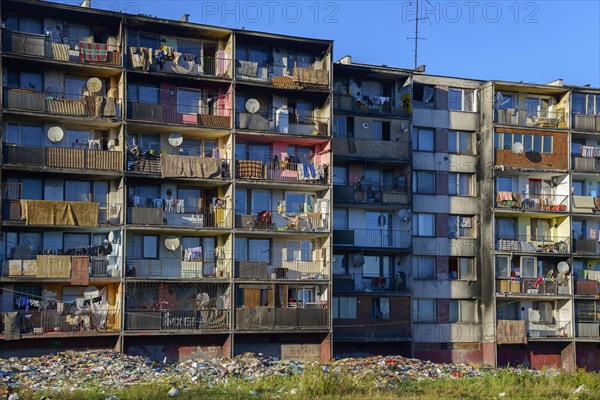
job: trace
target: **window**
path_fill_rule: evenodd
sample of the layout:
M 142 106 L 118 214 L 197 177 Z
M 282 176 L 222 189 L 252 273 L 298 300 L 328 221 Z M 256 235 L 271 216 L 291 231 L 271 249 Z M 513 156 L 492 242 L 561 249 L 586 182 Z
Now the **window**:
M 389 256 L 364 256 L 364 263 L 362 267 L 362 274 L 364 278 L 380 277 L 384 277 L 391 278 L 391 269 L 392 261 Z
M 520 278 L 537 278 L 537 258 L 529 256 L 522 256 L 520 259 Z
M 473 186 L 474 174 L 460 173 L 456 173 L 452 172 L 448 174 L 448 191 L 449 195 L 466 196 L 473 196 Z
M 476 312 L 476 301 L 472 300 L 450 300 L 449 305 L 449 322 L 452 323 L 462 322 L 473 323 L 477 321 Z
M 595 94 L 573 93 L 572 102 L 573 100 L 572 110 L 574 114 L 581 114 L 600 115 L 600 94 Z
M 496 218 L 496 232 L 498 239 L 506 239 L 515 240 L 517 237 L 517 222 L 515 218 Z
M 256 239 L 236 238 L 235 243 L 235 256 L 237 261 L 260 262 L 271 262 L 270 240 L 266 239 Z
M 7 124 L 6 143 L 25 146 L 38 147 L 42 147 L 44 142 L 43 135 L 44 126 L 33 125 L 11 124 Z
M 522 143 L 525 152 L 536 152 L 548 154 L 551 154 L 553 150 L 553 137 L 545 135 L 527 135 L 502 133 L 496 132 L 495 137 L 495 149 L 506 150 L 512 150 L 513 143 L 518 142 Z
M 448 92 L 448 110 L 467 111 L 476 111 L 475 106 L 475 94 L 474 90 L 466 89 L 460 89 L 450 88 Z
M 431 299 L 414 299 L 413 302 L 413 322 L 420 323 L 436 323 L 436 313 L 435 300 Z
M 436 275 L 436 269 L 435 257 L 431 256 L 413 256 L 413 262 L 415 274 L 415 279 L 435 279 Z
M 512 192 L 513 190 L 513 178 L 509 177 L 497 177 L 496 179 L 497 191 L 508 192 Z
M 499 109 L 506 109 L 515 108 L 514 105 L 514 97 L 512 94 L 508 94 L 500 92 L 497 92 L 495 96 L 495 100 L 496 108 Z
M 201 112 L 202 94 L 200 90 L 184 89 L 177 89 L 177 113 L 184 114 L 200 114 Z
M 413 95 L 414 101 L 417 101 L 425 103 L 433 104 L 435 100 L 435 88 L 432 86 L 419 83 L 415 82 L 413 86 Z
M 314 194 L 307 193 L 303 193 L 285 192 L 285 209 L 287 213 L 296 213 L 311 212 L 313 208 L 315 202 L 315 198 Z
M 449 257 L 449 271 L 450 279 L 463 280 L 467 280 L 472 281 L 476 280 L 475 267 L 475 259 L 471 257 Z
M 544 117 L 548 116 L 548 110 L 550 102 L 550 98 L 531 97 L 527 97 L 525 102 L 526 108 L 527 117 Z
M 85 148 L 89 147 L 89 141 L 93 139 L 93 135 L 92 131 L 88 130 L 84 130 L 66 129 L 65 132 L 65 140 L 62 142 L 64 146 L 69 147 L 77 147 L 81 148 L 81 147 Z
M 267 210 L 271 210 L 271 192 L 267 191 L 252 190 L 250 194 L 251 203 L 251 214 L 257 214 L 263 211 Z
M 41 254 L 43 247 L 42 233 L 30 232 L 26 233 L 6 232 L 6 253 L 10 259 L 35 259 L 35 256 Z M 61 244 L 55 245 L 50 248 L 54 250 Z
M 357 301 L 356 297 L 332 297 L 332 319 L 356 319 L 357 311 Z
M 449 215 L 448 224 L 448 238 L 471 238 L 475 237 L 474 220 L 475 216 L 469 216 Z
M 415 213 L 413 219 L 413 234 L 416 236 L 426 236 L 430 237 L 435 236 L 435 214 L 421 213 Z
M 428 194 L 435 194 L 435 172 L 431 171 L 413 171 L 413 193 Z
M 412 148 L 413 150 L 422 151 L 434 151 L 434 129 L 418 128 L 413 129 Z
M 143 84 L 133 83 L 128 84 L 128 100 L 131 102 L 137 102 L 155 104 L 159 104 L 159 96 L 160 90 L 158 85 Z
M 143 237 L 142 244 L 143 248 L 142 249 L 143 258 L 149 259 L 153 259 L 158 258 L 158 236 L 152 235 L 144 235 Z
M 347 185 L 348 183 L 348 167 L 344 166 L 334 166 L 333 169 L 333 184 L 336 185 Z
M 87 248 L 90 244 L 90 236 L 91 235 L 87 234 L 63 233 L 63 249 L 67 250 L 70 249 L 76 249 Z
M 29 304 L 25 304 L 17 302 L 18 298 L 21 297 L 32 300 L 42 300 L 42 286 L 40 285 L 27 286 L 21 285 L 14 285 L 14 294 L 13 298 L 14 310 L 25 310 L 29 308 Z
M 43 83 L 43 76 L 41 73 L 31 72 L 26 72 L 22 71 L 24 72 L 20 72 L 19 79 L 19 87 L 25 89 L 31 89 L 37 92 L 42 92 L 44 86 Z
M 510 278 L 511 274 L 511 265 L 509 256 L 502 256 L 498 255 L 500 256 L 496 256 L 495 260 L 496 278 Z
M 354 137 L 354 117 L 341 115 L 334 116 L 333 133 L 333 137 Z
M 390 303 L 389 298 L 374 298 L 371 300 L 372 316 L 372 320 L 386 320 L 390 319 Z
M 81 100 L 82 96 L 87 89 L 87 80 L 85 77 L 75 76 L 65 76 L 65 97 L 69 99 L 76 100 Z
M 473 154 L 473 148 L 472 144 L 473 138 L 473 132 L 467 132 L 448 130 L 448 153 L 467 154 Z
M 298 261 L 307 262 L 313 261 L 313 243 L 308 240 L 303 240 L 299 241 L 287 241 L 287 261 L 290 262 Z
M 348 213 L 347 209 L 334 208 L 333 213 L 333 225 L 334 229 L 338 229 L 343 230 L 348 229 L 349 224 L 348 223 Z
M 531 218 L 530 223 L 531 234 L 530 236 L 531 240 L 538 241 L 542 241 L 547 242 L 545 241 L 551 240 L 551 220 L 547 219 L 543 219 Z

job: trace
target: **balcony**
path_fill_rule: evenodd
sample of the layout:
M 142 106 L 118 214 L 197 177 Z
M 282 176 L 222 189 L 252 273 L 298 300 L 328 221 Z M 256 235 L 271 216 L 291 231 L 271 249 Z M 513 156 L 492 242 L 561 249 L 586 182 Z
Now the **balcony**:
M 159 176 L 163 178 L 188 178 L 211 179 L 231 179 L 229 160 L 217 158 L 163 154 L 144 154 L 135 155 L 131 154 L 127 154 L 127 171 L 142 174 L 149 174 Z
M 129 67 L 133 69 L 146 71 L 157 72 L 173 75 L 201 76 L 227 78 L 230 79 L 231 75 L 231 66 L 232 62 L 230 58 L 224 57 L 197 56 L 191 57 L 175 51 L 172 56 L 159 49 L 153 49 L 151 55 L 148 48 L 129 47 Z
M 138 259 L 128 258 L 126 263 L 126 278 L 142 278 L 177 279 L 181 278 L 186 279 L 204 279 L 208 278 L 221 279 L 229 279 L 231 275 L 231 259 L 193 260 L 170 260 L 165 258 L 159 259 Z
M 534 253 L 557 254 L 569 254 L 569 249 L 570 237 L 548 236 L 538 235 L 534 236 L 526 235 L 521 235 L 514 239 L 497 239 L 496 244 L 496 250 L 501 251 Z
M 577 130 L 590 131 L 596 131 L 596 132 L 600 131 L 600 115 L 586 114 L 573 114 L 572 119 L 573 129 Z
M 410 249 L 411 243 L 410 236 L 410 232 L 406 230 L 382 229 L 370 229 L 357 228 L 344 230 L 335 229 L 333 235 L 334 245 L 339 246 L 357 247 L 379 249 L 391 249 L 406 250 Z
M 515 193 L 500 191 L 496 193 L 496 207 L 499 209 L 508 209 L 535 212 L 539 211 L 550 212 L 568 212 L 569 195 L 529 194 Z
M 12 31 L 5 31 L 3 34 L 3 52 L 32 57 L 38 57 L 56 61 L 74 63 L 116 67 L 121 66 L 121 55 L 120 49 L 115 38 L 114 43 L 88 43 L 69 41 L 69 43 L 59 43 L 43 35 Z
M 365 179 L 353 185 L 334 185 L 334 198 L 336 202 L 371 203 L 408 205 L 410 197 L 408 187 L 405 180 L 398 180 L 397 184 L 393 185 L 385 185 L 378 181 Z
M 370 293 L 377 292 L 408 293 L 406 274 L 400 273 L 396 276 L 389 274 L 381 274 L 378 276 L 368 275 L 361 273 L 354 273 L 343 275 L 333 275 L 333 291 L 340 292 L 346 291 L 351 292 L 366 292 Z
M 313 212 L 287 213 L 283 210 L 264 210 L 254 215 L 250 215 L 242 214 L 236 210 L 235 222 L 236 220 L 236 228 L 253 231 L 301 232 L 329 232 L 329 213 Z
M 329 329 L 328 309 L 322 303 L 306 303 L 303 308 L 270 308 L 265 307 L 245 308 L 236 308 L 236 329 L 239 331 L 264 331 L 274 329 L 304 330 L 311 329 Z
M 161 200 L 159 207 L 128 207 L 128 216 L 127 223 L 133 225 L 149 225 L 175 227 L 190 228 L 206 228 L 227 229 L 231 229 L 231 209 L 226 208 L 206 207 L 202 208 L 198 207 L 187 207 L 183 205 L 183 200 L 177 200 Z
M 80 148 L 54 147 L 31 147 L 8 144 L 4 144 L 3 155 L 5 164 L 35 166 L 47 168 L 74 169 L 85 171 L 110 172 L 119 172 L 123 171 L 123 153 L 119 151 L 100 150 Z
M 24 222 L 25 225 L 31 226 L 35 225 L 40 226 L 63 226 L 90 227 L 94 228 L 101 224 L 121 225 L 122 205 L 117 203 L 104 203 L 69 201 L 39 200 L 12 200 L 3 204 L 3 215 L 7 221 L 16 222 Z
M 577 172 L 590 172 L 595 173 L 600 172 L 600 163 L 596 158 L 573 156 L 572 159 L 572 169 Z
M 568 276 L 564 278 L 527 278 L 497 279 L 496 282 L 496 292 L 498 293 L 533 295 L 571 295 L 571 281 Z
M 236 177 L 241 179 L 271 182 L 300 183 L 327 184 L 329 181 L 328 170 L 323 165 L 308 163 L 306 164 L 283 161 L 270 162 L 264 163 L 260 161 L 244 160 L 236 160 Z
M 329 264 L 323 261 L 290 261 L 283 259 L 272 263 L 264 262 L 240 261 L 236 261 L 236 266 L 235 277 L 240 279 L 251 280 L 276 280 L 280 279 L 295 280 L 325 280 L 329 279 Z
M 192 106 L 188 104 L 161 104 L 141 102 L 128 102 L 128 118 L 132 120 L 147 122 L 170 124 L 192 127 L 215 129 L 231 129 L 231 109 L 225 108 L 212 108 L 205 106 Z
M 552 110 L 529 110 L 525 109 L 521 110 L 512 108 L 504 109 L 500 109 L 496 108 L 494 114 L 494 122 L 499 124 L 529 127 L 536 127 L 560 129 L 567 129 L 567 123 L 564 110 L 550 111 Z
M 88 247 L 87 249 L 69 250 L 61 250 L 57 251 L 58 255 L 39 255 L 35 256 L 30 254 L 26 259 L 16 259 L 4 260 L 2 263 L 2 276 L 14 279 L 21 279 L 25 280 L 36 279 L 71 279 L 76 278 L 77 273 L 77 279 L 82 278 L 84 282 L 90 278 L 120 278 L 121 274 L 120 257 L 109 255 L 89 255 Z M 59 254 L 68 254 L 74 252 L 82 255 L 73 256 Z
M 38 112 L 53 115 L 93 118 L 101 118 L 120 119 L 122 116 L 121 112 L 122 106 L 121 99 L 112 96 L 92 95 L 76 95 L 67 93 L 45 92 L 39 92 L 30 89 L 14 88 L 4 88 L 4 107 L 13 110 Z
M 552 319 L 552 322 L 536 322 L 520 320 L 497 320 L 497 331 L 496 336 L 497 344 L 527 344 L 527 339 L 564 338 L 572 338 L 572 321 L 560 321 Z
M 352 159 L 366 159 L 370 160 L 374 159 L 397 163 L 408 163 L 410 148 L 408 136 L 397 141 L 389 141 L 351 138 L 340 138 L 336 137 L 332 142 L 333 149 L 333 153 L 337 157 Z
M 12 322 L 12 331 L 8 332 L 7 325 L 5 321 L 3 335 L 6 340 L 9 336 L 14 339 L 35 338 L 73 337 L 80 336 L 97 336 L 115 334 L 120 333 L 120 310 L 112 309 L 95 311 L 91 310 L 60 312 L 55 310 L 49 311 L 21 311 L 15 312 L 15 316 Z
M 236 78 L 244 81 L 264 83 L 270 84 L 277 88 L 284 89 L 302 89 L 306 88 L 325 89 L 329 88 L 329 70 L 325 70 L 308 67 L 306 68 L 273 63 L 263 64 L 259 64 L 259 62 L 243 60 L 236 60 Z
M 596 197 L 588 196 L 573 196 L 573 203 L 572 212 L 582 214 L 596 214 L 600 212 L 600 198 Z
M 334 94 L 334 108 L 336 111 L 349 112 L 364 114 L 373 114 L 385 116 L 408 116 L 408 106 L 403 106 L 403 100 L 400 98 L 394 98 L 383 96 L 353 96 L 342 94 Z
M 186 331 L 188 334 L 194 331 L 199 332 L 205 330 L 212 330 L 219 331 L 229 329 L 230 310 L 212 308 L 199 310 L 192 309 L 180 310 L 133 310 L 125 312 L 125 330 L 142 331 L 148 330 L 155 331 Z
M 288 114 L 287 108 L 270 112 L 258 112 L 253 114 L 245 112 L 240 112 L 236 113 L 236 128 L 242 130 L 288 134 L 310 136 L 329 136 L 329 128 L 328 126 L 329 118 L 324 117 L 293 115 Z

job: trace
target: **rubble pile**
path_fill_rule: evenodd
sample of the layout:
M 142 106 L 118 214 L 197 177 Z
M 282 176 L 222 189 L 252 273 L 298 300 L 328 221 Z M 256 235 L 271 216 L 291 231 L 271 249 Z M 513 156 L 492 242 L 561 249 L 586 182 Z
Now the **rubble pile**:
M 103 388 L 126 387 L 131 385 L 157 381 L 183 385 L 201 384 L 211 386 L 235 378 L 252 381 L 271 376 L 289 376 L 302 374 L 307 366 L 317 364 L 325 371 L 335 374 L 349 374 L 357 379 L 368 374 L 375 374 L 384 381 L 404 379 L 451 379 L 484 375 L 485 371 L 476 365 L 458 364 L 440 364 L 398 356 L 351 358 L 332 361 L 329 365 L 298 361 L 284 360 L 253 353 L 246 353 L 228 359 L 190 360 L 175 363 L 163 362 L 155 362 L 146 357 L 129 355 L 106 351 L 89 351 L 87 352 L 65 352 L 39 357 L 0 359 L 0 379 L 3 390 L 25 388 L 36 390 L 48 389 L 67 390 L 95 387 Z

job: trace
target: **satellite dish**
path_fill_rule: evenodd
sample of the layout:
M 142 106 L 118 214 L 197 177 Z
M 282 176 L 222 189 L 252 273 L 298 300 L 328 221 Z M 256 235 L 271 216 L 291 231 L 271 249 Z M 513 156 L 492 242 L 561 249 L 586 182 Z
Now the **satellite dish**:
M 365 262 L 364 257 L 362 254 L 355 254 L 353 257 L 353 264 L 356 266 L 361 267 L 363 266 Z
M 108 234 L 108 241 L 112 243 L 113 241 L 114 243 L 114 232 L 112 231 L 111 230 Z
M 99 78 L 94 77 L 87 80 L 87 87 L 90 92 L 95 93 L 99 92 L 102 88 L 102 83 Z
M 171 236 L 166 238 L 164 243 L 166 248 L 171 251 L 175 251 L 180 245 L 180 239 L 174 236 Z
M 362 126 L 364 129 L 368 129 L 369 125 L 367 122 L 364 122 L 362 125 Z
M 403 209 L 398 212 L 398 218 L 403 221 L 406 222 L 407 222 L 410 216 L 410 212 L 408 210 L 404 209 Z
M 562 261 L 557 264 L 557 268 L 559 272 L 563 274 L 567 274 L 569 272 L 570 268 L 569 264 L 566 262 Z
M 54 143 L 60 142 L 64 137 L 64 132 L 62 128 L 58 126 L 54 126 L 48 129 L 47 135 L 50 141 Z
M 520 142 L 514 142 L 512 146 L 512 153 L 516 155 L 521 154 L 523 153 L 524 149 L 524 147 L 522 143 Z
M 176 147 L 180 146 L 181 145 L 183 141 L 183 137 L 182 136 L 180 133 L 171 133 L 168 138 L 168 141 L 171 146 Z
M 246 108 L 247 111 L 252 114 L 256 113 L 259 109 L 260 108 L 260 104 L 258 100 L 254 98 L 251 98 L 247 100 L 245 104 Z
M 509 102 L 510 101 L 510 97 L 509 99 L 505 99 L 503 95 L 499 90 L 496 95 L 498 104 L 501 105 L 503 105 Z
M 541 318 L 540 314 L 538 310 L 530 309 L 529 308 L 528 314 L 528 318 L 530 322 L 534 322 L 535 323 L 539 322 Z

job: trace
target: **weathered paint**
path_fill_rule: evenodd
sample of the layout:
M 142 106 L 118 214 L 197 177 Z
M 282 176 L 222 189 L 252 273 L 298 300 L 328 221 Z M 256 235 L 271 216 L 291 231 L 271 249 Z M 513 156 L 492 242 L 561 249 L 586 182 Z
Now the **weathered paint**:
M 474 363 L 483 364 L 483 350 L 415 350 L 415 358 L 441 363 Z
M 577 368 L 584 368 L 589 371 L 596 371 L 600 370 L 600 350 L 596 343 L 577 343 L 576 350 Z
M 190 359 L 200 360 L 208 360 L 214 358 L 218 358 L 222 356 L 223 350 L 222 346 L 214 345 L 183 345 L 173 344 L 169 345 L 161 344 L 151 344 L 147 345 L 137 345 L 127 346 L 125 352 L 128 354 L 145 356 L 155 361 L 162 361 L 165 357 L 170 361 L 182 361 Z

